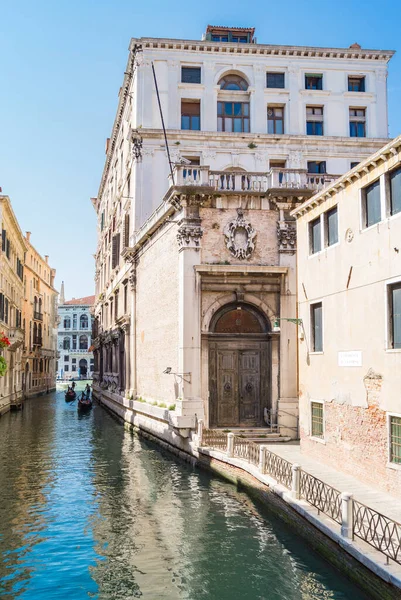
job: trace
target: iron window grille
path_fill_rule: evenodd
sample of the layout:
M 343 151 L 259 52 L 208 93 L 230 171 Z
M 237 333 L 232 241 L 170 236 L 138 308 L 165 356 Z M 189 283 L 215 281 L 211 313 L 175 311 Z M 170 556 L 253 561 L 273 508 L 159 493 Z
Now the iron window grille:
M 323 438 L 324 436 L 324 421 L 323 408 L 323 404 L 319 402 L 311 402 L 311 431 L 312 437 Z
M 390 416 L 390 462 L 398 464 L 401 464 L 401 417 Z

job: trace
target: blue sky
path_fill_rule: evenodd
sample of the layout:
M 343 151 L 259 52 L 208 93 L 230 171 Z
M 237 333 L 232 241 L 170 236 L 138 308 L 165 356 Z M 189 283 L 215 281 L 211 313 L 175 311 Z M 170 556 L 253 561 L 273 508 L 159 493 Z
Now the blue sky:
M 242 2 L 203 0 L 200 4 L 131 0 L 15 0 L 11 2 L 0 0 L 1 78 L 0 113 L 0 185 L 4 193 L 9 195 L 23 231 L 32 230 L 31 240 L 41 254 L 50 254 L 50 264 L 57 269 L 56 286 L 64 279 L 68 298 L 94 294 L 94 254 L 96 246 L 96 223 L 90 197 L 96 196 L 103 166 L 105 141 L 110 134 L 117 104 L 117 94 L 123 78 L 130 37 L 146 36 L 199 39 L 207 24 L 255 26 L 259 43 L 346 47 L 357 41 L 363 48 L 392 49 L 399 51 L 390 63 L 389 90 L 389 124 L 391 137 L 401 133 L 401 37 L 400 33 L 401 3 L 387 0 L 338 0 L 334 2 L 323 0 L 272 2 L 253 0 Z

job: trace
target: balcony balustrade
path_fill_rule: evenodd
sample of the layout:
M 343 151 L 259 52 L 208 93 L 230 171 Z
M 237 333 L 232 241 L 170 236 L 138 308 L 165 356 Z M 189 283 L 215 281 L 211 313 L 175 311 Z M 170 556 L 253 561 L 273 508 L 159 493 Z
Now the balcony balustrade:
M 185 186 L 198 186 L 209 187 L 216 191 L 227 193 L 266 193 L 274 190 L 305 191 L 310 195 L 319 191 L 336 180 L 340 175 L 320 174 L 309 174 L 306 169 L 296 169 L 272 168 L 267 172 L 225 171 L 213 171 L 207 166 L 192 166 L 176 165 L 174 175 L 175 185 L 180 187 Z
M 43 313 L 36 311 L 34 311 L 34 320 L 44 321 L 43 320 Z
M 40 348 L 43 344 L 43 338 L 40 336 L 33 336 L 33 346 L 40 346 Z

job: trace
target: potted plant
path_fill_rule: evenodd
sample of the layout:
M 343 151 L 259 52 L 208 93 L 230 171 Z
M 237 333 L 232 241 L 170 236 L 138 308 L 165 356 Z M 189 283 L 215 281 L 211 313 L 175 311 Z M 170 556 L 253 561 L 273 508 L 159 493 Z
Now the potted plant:
M 8 337 L 3 333 L 0 334 L 0 349 L 3 349 L 9 346 L 10 346 L 10 341 Z

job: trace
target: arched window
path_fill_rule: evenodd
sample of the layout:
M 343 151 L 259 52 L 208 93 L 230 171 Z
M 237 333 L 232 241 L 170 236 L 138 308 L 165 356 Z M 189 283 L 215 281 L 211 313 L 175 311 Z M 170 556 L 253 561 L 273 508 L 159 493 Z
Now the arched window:
M 79 349 L 82 350 L 87 350 L 88 348 L 88 336 L 84 335 L 81 335 L 79 338 Z
M 36 296 L 34 298 L 34 312 L 38 312 L 37 311 L 38 300 Z
M 239 75 L 233 74 L 225 74 L 219 81 L 220 92 L 218 97 L 217 108 L 217 113 L 218 131 L 222 131 L 239 133 L 244 132 L 250 132 L 250 109 L 248 89 L 248 84 L 244 78 Z
M 244 78 L 239 75 L 233 74 L 227 74 L 219 80 L 218 86 L 219 84 L 220 89 L 224 90 L 247 91 L 248 89 L 248 84 Z
M 80 329 L 88 329 L 88 317 L 86 314 L 82 314 L 80 317 Z
M 71 341 L 69 337 L 65 337 L 63 340 L 63 349 L 66 350 L 70 350 L 70 347 Z
M 71 319 L 69 317 L 65 317 L 64 320 L 64 329 L 70 329 L 71 327 Z

